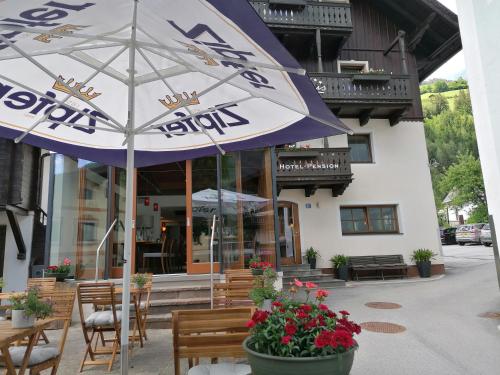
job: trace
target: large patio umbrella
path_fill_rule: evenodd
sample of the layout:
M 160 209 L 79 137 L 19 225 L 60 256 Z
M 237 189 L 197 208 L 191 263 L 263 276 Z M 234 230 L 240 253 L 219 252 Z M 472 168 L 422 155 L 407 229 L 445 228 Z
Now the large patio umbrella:
M 0 7 L 0 136 L 69 155 L 110 165 L 127 167 L 123 291 L 123 306 L 129 305 L 130 261 L 133 227 L 133 168 L 243 149 L 262 147 L 339 134 L 348 130 L 326 107 L 301 67 L 278 42 L 246 0 L 58 0 L 2 0 Z M 121 361 L 122 373 L 128 372 L 128 309 L 123 309 Z

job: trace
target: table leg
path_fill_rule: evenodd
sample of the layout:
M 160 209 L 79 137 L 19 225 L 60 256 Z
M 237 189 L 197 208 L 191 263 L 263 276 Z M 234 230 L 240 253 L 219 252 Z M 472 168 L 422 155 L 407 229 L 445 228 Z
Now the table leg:
M 35 331 L 29 338 L 22 364 L 21 368 L 19 370 L 18 375 L 24 375 L 25 372 L 28 366 L 29 359 L 33 348 L 36 342 L 38 341 L 39 337 L 39 333 Z
M 1 351 L 4 359 L 6 370 L 6 375 L 16 375 L 16 371 L 12 361 L 8 347 L 4 347 L 6 348 L 1 348 Z

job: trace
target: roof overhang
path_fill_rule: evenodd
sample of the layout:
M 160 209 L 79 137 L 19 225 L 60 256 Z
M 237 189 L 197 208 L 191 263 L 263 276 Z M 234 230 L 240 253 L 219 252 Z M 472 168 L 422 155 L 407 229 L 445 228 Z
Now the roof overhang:
M 408 49 L 416 56 L 419 80 L 423 81 L 447 61 L 462 49 L 458 19 L 457 15 L 443 5 L 437 0 L 375 0 L 374 4 L 388 14 L 400 28 L 406 32 Z

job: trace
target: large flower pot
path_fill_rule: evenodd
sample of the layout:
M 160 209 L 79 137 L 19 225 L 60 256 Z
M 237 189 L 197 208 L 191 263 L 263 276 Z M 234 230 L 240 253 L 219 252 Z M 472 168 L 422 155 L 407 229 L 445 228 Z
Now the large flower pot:
M 252 275 L 254 276 L 258 276 L 263 275 L 263 271 L 264 273 L 263 269 L 252 269 Z
M 429 278 L 431 275 L 431 261 L 425 261 L 421 262 L 418 262 L 416 263 L 420 277 L 425 278 Z
M 45 276 L 48 277 L 55 277 L 56 279 L 56 281 L 63 282 L 67 278 L 68 274 L 69 273 L 46 273 Z
M 23 310 L 12 310 L 12 314 L 11 318 L 12 328 L 26 328 L 34 326 L 35 321 L 35 317 L 34 315 L 28 316 L 25 315 L 25 311 Z
M 348 375 L 352 367 L 354 356 L 357 346 L 344 353 L 328 356 L 320 357 L 298 358 L 272 356 L 256 352 L 249 347 L 252 338 L 248 337 L 243 343 L 243 347 L 246 352 L 249 363 L 252 369 L 252 375 L 311 375 Z
M 343 266 L 339 266 L 336 270 L 337 278 L 341 280 L 347 281 L 348 279 L 348 265 L 341 265 Z
M 316 269 L 316 258 L 308 258 L 308 262 L 310 266 L 310 269 Z

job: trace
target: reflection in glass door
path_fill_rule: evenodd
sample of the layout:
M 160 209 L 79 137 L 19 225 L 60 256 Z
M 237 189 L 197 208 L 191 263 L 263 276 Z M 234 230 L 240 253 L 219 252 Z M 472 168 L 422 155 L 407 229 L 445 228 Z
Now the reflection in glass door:
M 301 264 L 300 232 L 300 229 L 298 215 L 298 206 L 296 203 L 288 202 L 279 202 L 278 209 L 279 231 L 279 244 L 281 260 L 281 264 L 285 265 L 296 264 Z

